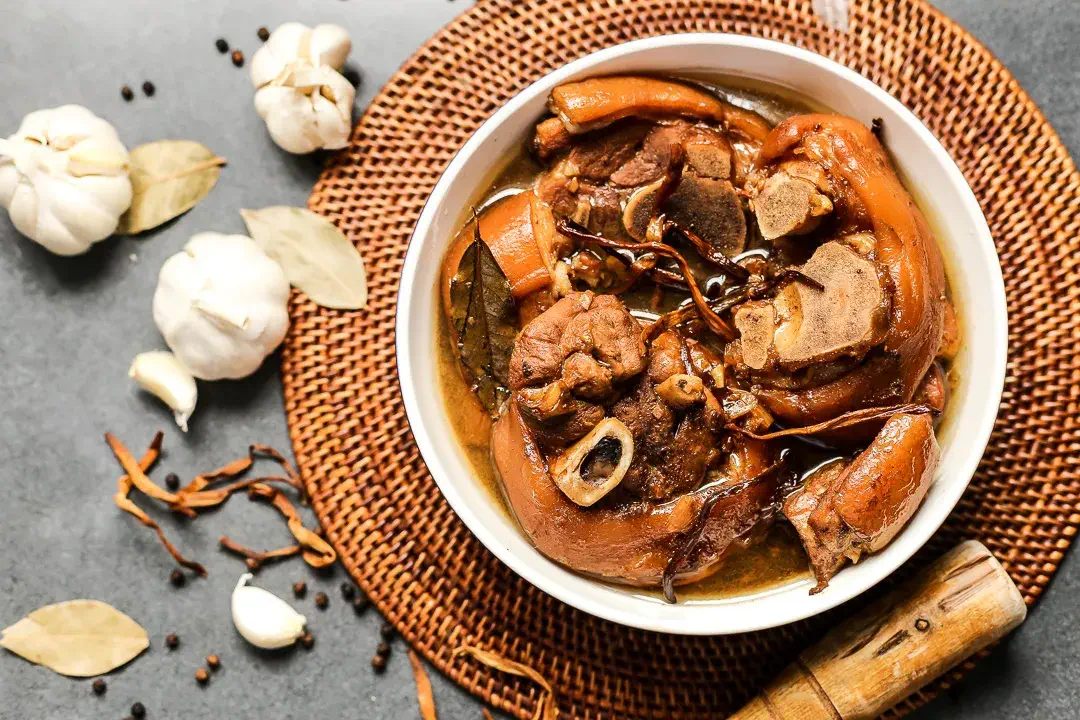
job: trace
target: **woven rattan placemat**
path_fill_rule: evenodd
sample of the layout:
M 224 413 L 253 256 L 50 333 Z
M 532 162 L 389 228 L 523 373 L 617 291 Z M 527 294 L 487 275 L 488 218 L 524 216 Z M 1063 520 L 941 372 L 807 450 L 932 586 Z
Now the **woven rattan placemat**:
M 979 197 L 995 237 L 1007 288 L 1011 330 L 1008 374 L 998 422 L 978 473 L 951 518 L 906 571 L 964 538 L 980 538 L 1000 558 L 1031 605 L 1046 587 L 1080 523 L 1080 439 L 1077 429 L 1080 412 L 1080 176 L 1053 129 L 1007 71 L 974 38 L 920 0 L 853 0 L 847 33 L 830 29 L 812 12 L 810 0 L 482 0 L 425 44 L 385 86 L 356 128 L 350 147 L 333 157 L 309 203 L 345 231 L 366 257 L 370 295 L 368 310 L 352 313 L 325 310 L 296 297 L 283 365 L 286 406 L 295 453 L 322 523 L 350 573 L 409 641 L 456 682 L 520 718 L 535 712 L 538 688 L 450 654 L 461 642 L 471 642 L 534 666 L 555 684 L 564 718 L 717 718 L 734 709 L 826 628 L 837 612 L 773 630 L 719 638 L 674 637 L 628 629 L 582 614 L 538 591 L 497 561 L 458 520 L 426 471 L 409 432 L 395 372 L 394 322 L 398 277 L 411 230 L 441 171 L 472 132 L 507 99 L 546 72 L 597 49 L 648 35 L 701 31 L 735 32 L 780 40 L 816 51 L 856 70 L 901 100 L 942 139 Z M 891 715 L 900 715 L 926 701 L 971 666 L 971 662 L 900 705 Z

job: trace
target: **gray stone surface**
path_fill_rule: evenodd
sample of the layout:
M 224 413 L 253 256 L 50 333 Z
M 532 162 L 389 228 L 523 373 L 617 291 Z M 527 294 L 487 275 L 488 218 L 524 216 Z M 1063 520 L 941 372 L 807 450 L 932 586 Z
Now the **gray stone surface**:
M 111 429 L 139 452 L 158 427 L 166 427 L 168 454 L 159 467 L 187 476 L 238 456 L 252 440 L 288 448 L 276 357 L 246 382 L 204 384 L 191 433 L 181 437 L 157 402 L 134 391 L 125 374 L 135 353 L 163 346 L 150 316 L 150 300 L 160 264 L 198 230 L 243 231 L 237 208 L 303 203 L 321 167 L 319 158 L 293 158 L 274 148 L 252 108 L 249 77 L 216 52 L 212 41 L 221 35 L 250 57 L 259 44 L 254 31 L 291 19 L 339 22 L 354 36 L 353 65 L 363 77 L 357 104 L 362 107 L 423 40 L 465 7 L 445 0 L 265 0 L 259 2 L 71 0 L 0 0 L 0 135 L 12 132 L 25 112 L 75 101 L 114 122 L 128 146 L 166 137 L 199 139 L 230 160 L 216 189 L 188 215 L 145 237 L 110 239 L 79 259 L 58 259 L 17 235 L 6 218 L 0 219 L 0 405 L 0 529 L 0 627 L 43 604 L 72 597 L 99 597 L 128 612 L 150 631 L 153 647 L 131 666 L 110 676 L 108 694 L 94 698 L 87 682 L 69 680 L 5 654 L 0 656 L 0 719 L 121 718 L 135 699 L 144 702 L 153 718 L 387 718 L 416 716 L 414 688 L 400 639 L 386 676 L 373 677 L 368 661 L 378 641 L 376 612 L 357 619 L 338 597 L 341 570 L 320 577 L 296 562 L 262 571 L 257 583 L 287 597 L 293 580 L 307 578 L 311 591 L 301 606 L 318 637 L 314 652 L 255 653 L 234 633 L 229 618 L 229 594 L 242 566 L 216 551 L 216 539 L 224 532 L 254 547 L 277 547 L 289 539 L 273 512 L 238 498 L 190 526 L 159 514 L 165 529 L 189 554 L 206 562 L 211 577 L 176 591 L 166 580 L 172 565 L 151 534 L 112 506 L 116 466 L 101 438 Z M 1072 555 L 1028 623 L 953 693 L 919 714 L 920 718 L 1076 717 L 1080 715 L 1077 610 L 1080 571 Z M 1080 6 L 1073 0 L 940 0 L 939 4 L 991 47 L 1039 102 L 1074 151 L 1079 147 L 1076 33 L 1080 27 Z M 437 673 L 432 674 L 442 718 L 479 718 L 479 703 Z M 194 685 L 193 672 L 210 652 L 220 654 L 225 665 L 205 690 Z M 157 84 L 157 96 L 123 103 L 118 90 L 124 82 L 137 89 L 145 78 Z M 331 595 L 330 609 L 320 613 L 310 598 L 320 588 Z M 179 633 L 182 646 L 169 653 L 162 642 L 167 632 Z

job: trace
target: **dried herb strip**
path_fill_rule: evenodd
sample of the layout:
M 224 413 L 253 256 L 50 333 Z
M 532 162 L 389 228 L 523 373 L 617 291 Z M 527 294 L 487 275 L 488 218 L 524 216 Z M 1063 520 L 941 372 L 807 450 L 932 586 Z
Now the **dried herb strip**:
M 335 550 L 324 539 L 314 532 L 305 528 L 295 508 L 285 495 L 275 488 L 261 483 L 255 483 L 248 488 L 249 496 L 253 499 L 263 499 L 271 503 L 287 520 L 287 526 L 302 548 L 301 555 L 306 562 L 313 567 L 320 568 L 333 564 L 337 559 Z
M 764 441 L 793 436 L 810 436 L 824 432 L 845 428 L 864 422 L 884 420 L 898 414 L 939 414 L 936 409 L 928 405 L 911 403 L 890 406 L 866 408 L 847 412 L 832 419 L 809 426 L 789 428 L 764 434 L 757 434 L 733 424 L 728 424 L 726 429 L 757 440 Z
M 467 655 L 487 666 L 499 671 L 527 678 L 538 684 L 543 691 L 539 699 L 534 720 L 556 720 L 558 713 L 554 690 L 544 676 L 534 669 L 521 663 L 507 659 L 496 653 L 468 645 L 461 645 L 454 650 L 453 657 Z
M 424 669 L 420 659 L 416 652 L 410 649 L 408 655 L 416 684 L 420 715 L 421 720 L 437 720 L 435 704 L 433 692 L 429 677 Z
M 270 551 L 260 552 L 249 548 L 233 541 L 226 536 L 222 536 L 219 540 L 219 545 L 222 549 L 249 560 L 248 567 L 254 570 L 269 562 L 285 559 L 301 553 L 303 549 L 298 545 L 292 545 Z
M 164 433 L 158 431 L 150 447 L 140 462 L 136 463 L 125 447 L 111 434 L 106 434 L 106 438 L 127 474 L 118 479 L 118 489 L 113 498 L 118 507 L 135 517 L 139 522 L 155 531 L 165 548 L 178 563 L 204 577 L 208 574 L 205 567 L 198 563 L 187 559 L 169 542 L 158 524 L 154 521 L 128 497 L 133 485 L 132 475 L 139 475 L 145 478 L 145 471 L 149 469 L 159 456 Z

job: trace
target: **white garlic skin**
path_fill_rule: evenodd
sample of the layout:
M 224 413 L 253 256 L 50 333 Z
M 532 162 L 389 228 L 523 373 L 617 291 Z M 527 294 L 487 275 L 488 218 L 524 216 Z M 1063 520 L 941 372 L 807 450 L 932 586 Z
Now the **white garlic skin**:
M 170 351 L 152 351 L 139 354 L 135 357 L 129 370 L 129 377 L 135 380 L 144 390 L 153 394 L 164 402 L 173 410 L 176 423 L 183 432 L 188 432 L 188 421 L 196 406 L 198 394 L 195 379 L 190 373 Z
M 234 624 L 237 630 L 245 640 L 259 648 L 268 649 L 282 648 L 293 644 L 303 634 L 306 618 L 277 596 L 263 589 L 246 585 L 254 577 L 249 573 L 245 573 L 240 578 L 232 593 L 231 610 Z
M 169 258 L 162 266 L 153 300 L 153 317 L 166 342 L 180 363 L 197 378 L 206 380 L 237 379 L 251 375 L 283 340 L 288 327 L 287 303 L 290 291 L 288 280 L 280 266 L 265 254 L 253 240 L 245 236 L 204 232 L 193 236 L 183 251 Z
M 318 25 L 313 29 L 299 23 L 285 23 L 274 31 L 252 59 L 251 79 L 256 89 L 255 108 L 265 122 L 272 139 L 282 149 L 297 154 L 306 154 L 318 149 L 339 149 L 346 146 L 352 127 L 352 109 L 356 89 L 339 73 L 352 47 L 347 31 L 337 25 Z
M 19 232 L 58 255 L 76 255 L 87 251 L 95 243 L 114 233 L 121 216 L 131 204 L 132 188 L 128 173 L 129 156 L 112 125 L 81 106 L 67 105 L 28 114 L 15 134 L 0 142 L 0 203 L 10 214 L 12 222 Z

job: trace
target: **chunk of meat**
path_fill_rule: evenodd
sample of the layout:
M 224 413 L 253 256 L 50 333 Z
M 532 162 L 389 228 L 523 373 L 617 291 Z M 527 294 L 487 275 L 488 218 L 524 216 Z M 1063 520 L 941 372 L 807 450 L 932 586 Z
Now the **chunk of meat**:
M 823 291 L 802 282 L 789 283 L 771 302 L 755 301 L 743 305 L 735 312 L 735 323 L 741 334 L 739 350 L 746 368 L 757 371 L 773 369 L 774 364 L 787 372 L 847 357 L 861 358 L 871 348 L 884 340 L 888 327 L 888 298 L 872 261 L 859 255 L 847 245 L 837 242 L 828 242 L 818 248 L 808 262 L 797 269 L 823 286 Z
M 638 586 L 660 586 L 664 573 L 687 533 L 707 508 L 708 512 L 701 527 L 701 539 L 693 553 L 682 559 L 674 569 L 674 584 L 694 582 L 715 571 L 728 552 L 772 519 L 777 483 L 770 478 L 750 484 L 710 505 L 706 504 L 716 488 L 695 490 L 664 502 L 637 500 L 614 503 L 608 497 L 587 509 L 576 504 L 559 489 L 548 469 L 548 462 L 530 427 L 525 422 L 514 400 L 494 427 L 492 445 L 495 463 L 504 484 L 508 502 L 524 532 L 539 551 L 556 562 L 577 571 L 609 580 Z M 722 474 L 726 486 L 756 477 L 772 463 L 767 447 L 748 440 L 730 453 Z
M 751 184 L 751 207 L 755 214 L 762 235 L 767 241 L 790 235 L 803 235 L 817 228 L 822 218 L 833 211 L 833 203 L 826 194 L 828 186 L 824 171 L 810 163 L 796 161 L 783 164 L 763 182 Z
M 640 325 L 629 313 L 625 306 L 617 297 L 610 295 L 600 295 L 594 297 L 587 311 L 578 314 L 571 318 L 564 331 L 560 346 L 565 358 L 576 352 L 593 356 L 610 369 L 614 381 L 618 382 L 639 374 L 645 367 L 645 347 L 641 338 Z
M 670 123 L 655 125 L 645 138 L 639 150 L 626 160 L 611 174 L 610 179 L 613 184 L 625 187 L 636 187 L 651 183 L 664 177 L 668 172 L 675 160 L 683 157 L 682 148 L 684 136 L 690 126 L 686 123 Z
M 851 371 L 819 386 L 797 389 L 763 387 L 758 397 L 778 420 L 791 425 L 812 425 L 854 409 L 908 402 L 933 360 L 941 343 L 945 296 L 945 279 L 940 253 L 927 223 L 893 170 L 888 157 L 869 129 L 851 118 L 828 115 L 801 115 L 784 120 L 767 138 L 760 151 L 758 162 L 764 168 L 796 158 L 820 167 L 827 176 L 839 230 L 846 232 L 871 232 L 874 238 L 874 261 L 884 272 L 889 300 L 887 331 L 879 348 Z
M 807 549 L 817 581 L 813 593 L 822 591 L 845 561 L 858 562 L 864 555 L 880 551 L 898 534 L 922 502 L 931 484 L 940 454 L 931 419 L 926 415 L 901 415 L 889 419 L 870 446 L 840 471 L 829 468 L 808 480 L 804 488 L 787 499 L 782 510 L 795 527 Z
M 603 183 L 634 156 L 649 130 L 649 124 L 634 122 L 627 122 L 600 132 L 586 135 L 574 144 L 567 157 L 568 175 Z
M 560 118 L 554 117 L 540 122 L 536 127 L 532 145 L 533 150 L 541 160 L 545 160 L 569 147 L 573 138 Z
M 618 120 L 628 117 L 662 118 L 675 116 L 707 120 L 720 123 L 724 129 L 747 139 L 763 140 L 770 130 L 768 124 L 757 114 L 739 108 L 702 89 L 686 84 L 664 79 L 639 76 L 608 76 L 564 84 L 554 89 L 549 98 L 549 109 L 560 118 L 568 131 L 575 134 L 606 126 Z
M 716 249 L 730 257 L 742 252 L 745 247 L 747 235 L 746 220 L 740 199 L 729 181 L 700 176 L 693 172 L 685 172 L 677 187 L 662 208 L 668 218 L 680 225 L 693 231 Z

